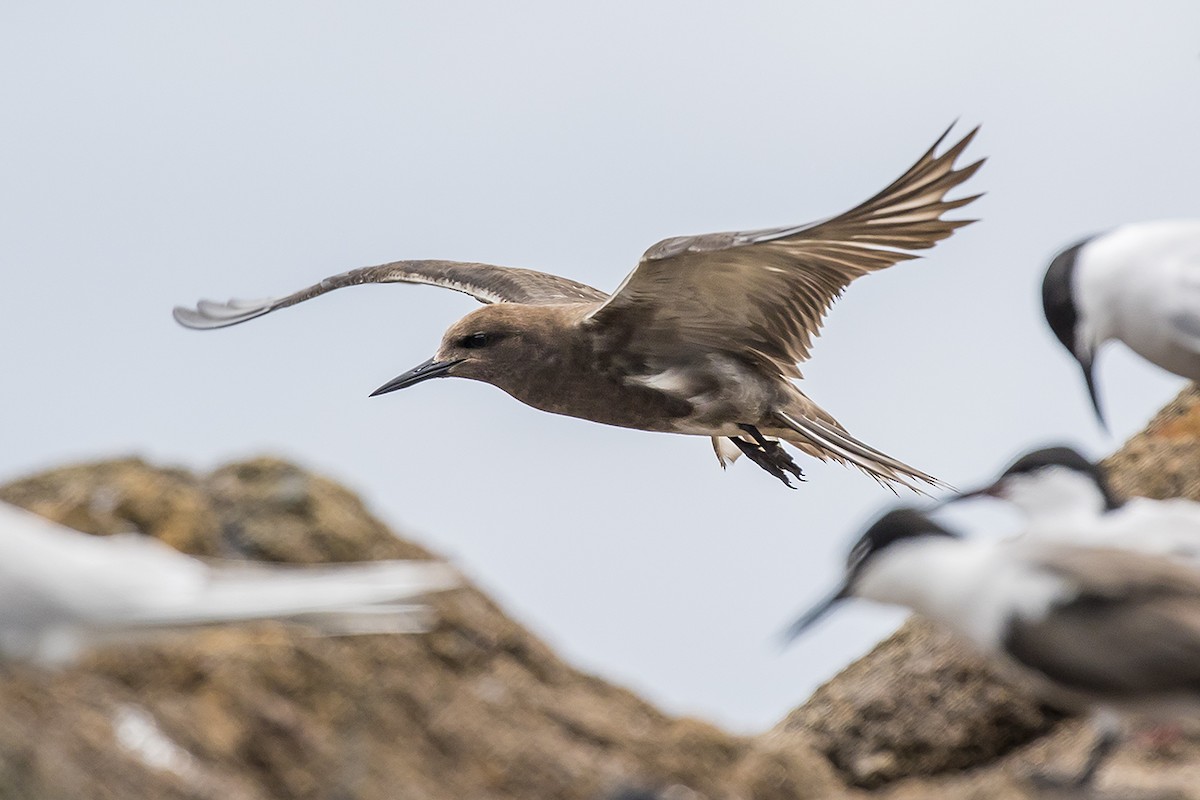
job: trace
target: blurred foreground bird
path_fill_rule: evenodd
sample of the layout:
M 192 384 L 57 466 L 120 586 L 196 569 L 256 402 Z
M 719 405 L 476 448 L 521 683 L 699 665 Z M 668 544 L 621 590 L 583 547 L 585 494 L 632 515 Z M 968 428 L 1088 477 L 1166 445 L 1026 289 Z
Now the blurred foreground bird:
M 99 537 L 73 530 L 0 502 L 0 655 L 49 663 L 68 661 L 91 646 L 140 638 L 153 633 L 194 626 L 269 619 L 293 620 L 333 634 L 410 632 L 424 629 L 429 612 L 418 600 L 428 593 L 454 588 L 459 582 L 456 573 L 444 563 L 412 561 L 381 561 L 334 565 L 302 566 L 231 562 L 210 563 L 184 554 L 151 537 L 133 533 Z
M 1054 256 L 1043 281 L 1043 305 L 1046 318 L 1056 337 L 1080 364 L 1097 418 L 1105 424 L 1093 375 L 1094 360 L 1102 344 L 1115 338 L 1149 361 L 1173 373 L 1195 381 L 1200 380 L 1200 220 L 1169 220 L 1130 224 L 1084 239 Z
M 882 483 L 911 486 L 910 480 L 937 485 L 937 480 L 857 440 L 794 385 L 827 309 L 854 278 L 918 256 L 910 251 L 930 248 L 973 220 L 943 220 L 941 214 L 969 203 L 979 195 L 946 201 L 945 194 L 969 178 L 983 161 L 955 170 L 955 161 L 976 134 L 974 130 L 940 156 L 935 153 L 949 130 L 907 172 L 875 196 L 847 212 L 822 221 L 770 229 L 671 238 L 652 246 L 612 295 L 565 278 L 529 270 L 451 261 L 403 261 L 342 273 L 286 297 L 262 301 L 199 302 L 197 309 L 175 308 L 176 321 L 201 330 L 236 324 L 345 286 L 393 282 L 428 284 L 464 292 L 487 304 L 449 327 L 435 356 L 373 392 L 380 395 L 436 377 L 464 377 L 493 384 L 528 405 L 546 411 L 628 428 L 710 436 L 722 467 L 742 453 L 789 486 L 789 475 L 802 479 L 802 471 L 780 444 L 780 438 L 816 458 L 851 464 Z
M 1080 773 L 1068 779 L 1039 776 L 1042 781 L 1085 787 L 1120 740 L 1125 724 L 1174 722 L 1200 713 L 1200 571 L 1179 561 L 1123 550 L 1074 546 L 1031 540 L 963 540 L 913 509 L 897 509 L 874 522 L 850 552 L 843 583 L 835 593 L 799 618 L 786 633 L 789 640 L 796 638 L 840 601 L 854 596 L 907 607 L 962 636 L 1054 703 L 1091 710 L 1099 735 Z
M 1200 503 L 1184 498 L 1155 499 L 1136 497 L 1123 501 L 1113 493 L 1102 468 L 1071 448 L 1058 446 L 1033 450 L 1016 459 L 993 483 L 981 488 L 964 492 L 946 501 L 951 502 L 982 496 L 999 498 L 1011 503 L 1026 517 L 1022 535 L 1040 540 L 1118 548 L 1187 559 L 1200 563 Z

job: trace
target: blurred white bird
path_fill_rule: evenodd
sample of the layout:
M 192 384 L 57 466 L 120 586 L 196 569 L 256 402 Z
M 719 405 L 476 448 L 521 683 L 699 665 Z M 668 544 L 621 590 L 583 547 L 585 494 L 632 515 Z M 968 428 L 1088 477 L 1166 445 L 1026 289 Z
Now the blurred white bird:
M 311 625 L 322 631 L 336 634 L 408 632 L 424 629 L 429 611 L 417 601 L 422 595 L 455 587 L 460 579 L 447 564 L 417 561 L 385 561 L 306 566 L 232 562 L 207 562 L 184 554 L 151 537 L 132 533 L 100 538 L 68 528 L 7 504 L 0 503 L 0 656 L 61 664 L 89 647 L 184 627 L 267 619 L 287 619 Z
M 1045 316 L 1055 335 L 1081 365 L 1096 415 L 1105 424 L 1093 376 L 1093 362 L 1102 343 L 1112 339 L 1119 340 L 1147 360 L 1171 372 L 1192 380 L 1200 380 L 1200 220 L 1168 220 L 1130 224 L 1087 238 L 1061 251 L 1052 261 L 1043 280 L 1043 304 Z
M 1123 502 L 1112 492 L 1102 469 L 1071 448 L 1058 446 L 1034 450 L 1019 457 L 990 485 L 955 496 L 949 502 L 980 496 L 996 497 L 1010 502 L 1026 517 L 1022 535 L 1035 539 L 1073 544 L 1112 547 L 1158 555 L 1180 557 L 1200 563 L 1200 503 L 1183 498 L 1155 499 L 1135 497 Z
M 850 552 L 843 583 L 836 592 L 799 618 L 787 631 L 788 640 L 796 638 L 841 600 L 856 597 L 907 607 L 963 637 L 1053 702 L 1091 710 L 1101 732 L 1082 770 L 1076 776 L 1052 781 L 1082 787 L 1090 783 L 1104 760 L 1120 741 L 1123 723 L 1167 722 L 1200 715 L 1200 571 L 1177 560 L 1117 549 L 1073 546 L 1027 538 L 964 540 L 913 509 L 897 509 L 874 523 Z

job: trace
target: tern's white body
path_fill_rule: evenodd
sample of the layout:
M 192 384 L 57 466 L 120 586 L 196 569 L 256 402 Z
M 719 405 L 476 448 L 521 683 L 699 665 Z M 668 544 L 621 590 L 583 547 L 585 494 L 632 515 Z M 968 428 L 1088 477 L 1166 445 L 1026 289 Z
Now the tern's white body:
M 105 537 L 90 536 L 0 502 L 0 656 L 55 662 L 67 660 L 89 645 L 138 636 L 153 630 L 270 618 L 297 619 L 340 632 L 387 632 L 420 628 L 423 607 L 415 602 L 423 594 L 452 587 L 457 581 L 449 567 L 434 562 L 388 561 L 310 567 L 256 564 L 211 565 L 173 549 L 151 537 L 131 533 Z
M 1193 380 L 1200 380 L 1200 220 L 1166 220 L 1123 225 L 1084 244 L 1077 257 L 1074 295 L 1077 309 L 1079 341 L 1093 352 L 1104 342 L 1116 338 L 1147 360 L 1171 372 Z
M 923 538 L 895 545 L 864 569 L 855 584 L 855 595 L 875 602 L 905 606 L 967 638 L 982 650 L 1000 654 L 1005 627 L 1014 615 L 1036 618 L 1042 616 L 1052 604 L 1068 598 L 1072 590 L 1059 578 L 1030 569 L 1020 556 L 1022 546 L 1012 542 L 939 538 Z

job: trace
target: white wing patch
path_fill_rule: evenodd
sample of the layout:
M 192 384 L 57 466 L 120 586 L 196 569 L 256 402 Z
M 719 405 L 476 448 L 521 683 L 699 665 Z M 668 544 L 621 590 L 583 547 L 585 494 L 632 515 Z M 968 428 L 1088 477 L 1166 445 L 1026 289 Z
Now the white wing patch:
M 686 368 L 672 367 L 661 372 L 648 375 L 632 376 L 628 378 L 628 382 L 644 386 L 648 388 L 688 400 L 693 400 L 695 380 L 691 370 Z

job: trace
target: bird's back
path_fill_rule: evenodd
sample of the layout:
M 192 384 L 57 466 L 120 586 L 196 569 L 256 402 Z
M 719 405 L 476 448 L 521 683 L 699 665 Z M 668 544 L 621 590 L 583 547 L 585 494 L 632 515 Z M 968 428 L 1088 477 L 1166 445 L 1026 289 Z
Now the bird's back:
M 1098 340 L 1117 338 L 1147 360 L 1184 377 L 1200 380 L 1200 220 L 1166 220 L 1125 225 L 1087 243 L 1077 284 L 1086 317 Z

